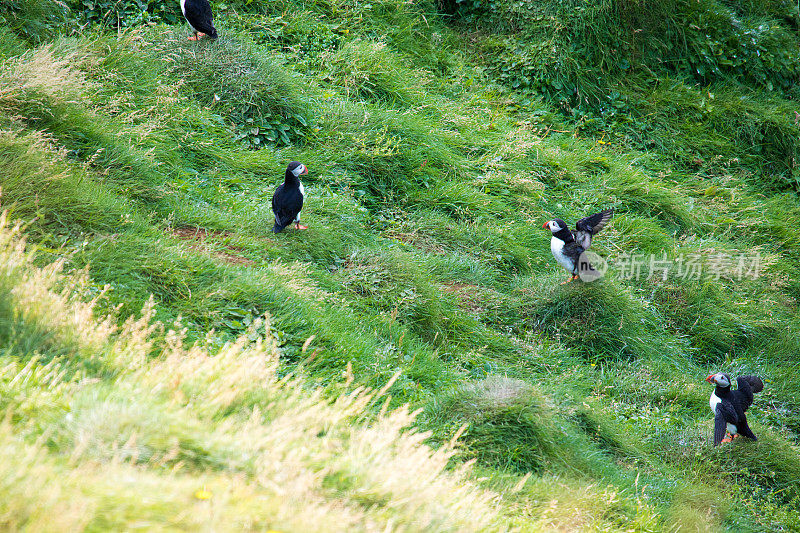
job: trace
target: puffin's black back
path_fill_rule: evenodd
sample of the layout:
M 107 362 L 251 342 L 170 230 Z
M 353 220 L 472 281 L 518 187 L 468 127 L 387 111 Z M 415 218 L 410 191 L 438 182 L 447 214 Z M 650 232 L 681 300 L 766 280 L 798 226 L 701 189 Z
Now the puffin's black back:
M 303 202 L 303 196 L 298 186 L 293 187 L 284 183 L 279 185 L 272 197 L 272 208 L 275 215 L 275 224 L 272 231 L 276 233 L 281 231 L 295 220 L 302 208 Z
M 272 207 L 275 218 L 275 224 L 272 231 L 276 233 L 281 231 L 287 226 L 296 220 L 302 208 L 304 198 L 300 181 L 295 172 L 300 172 L 297 167 L 303 167 L 302 163 L 292 161 L 288 166 L 286 170 L 284 183 L 278 186 L 272 198 Z
M 213 15 L 210 4 L 208 0 L 185 0 L 184 6 L 184 15 L 191 26 L 197 31 L 206 34 L 212 38 L 217 38 L 217 32 L 213 25 Z

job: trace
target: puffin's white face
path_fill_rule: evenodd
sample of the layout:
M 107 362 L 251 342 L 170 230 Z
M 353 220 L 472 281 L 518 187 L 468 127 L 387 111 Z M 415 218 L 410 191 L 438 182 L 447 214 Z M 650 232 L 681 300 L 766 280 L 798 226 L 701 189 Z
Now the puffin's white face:
M 559 224 L 556 220 L 551 220 L 547 222 L 543 225 L 544 230 L 545 229 L 549 229 L 552 233 L 555 233 L 562 229 Z
M 723 373 L 717 373 L 710 375 L 705 379 L 708 383 L 716 385 L 723 387 L 730 387 L 730 379 L 728 375 Z
M 308 173 L 308 169 L 303 164 L 299 164 L 296 168 L 291 171 L 294 176 L 297 177 Z

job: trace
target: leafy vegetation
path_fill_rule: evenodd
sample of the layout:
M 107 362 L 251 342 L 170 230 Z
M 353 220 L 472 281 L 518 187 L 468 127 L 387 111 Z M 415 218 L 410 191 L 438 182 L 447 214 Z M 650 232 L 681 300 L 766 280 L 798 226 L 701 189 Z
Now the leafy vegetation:
M 23 225 L 0 228 L 0 405 L 6 414 L 0 432 L 5 461 L 0 466 L 0 525 L 5 529 L 99 530 L 132 528 L 302 530 L 567 530 L 644 531 L 705 530 L 800 531 L 800 360 L 800 266 L 800 208 L 798 204 L 797 8 L 783 1 L 555 2 L 364 2 L 232 1 L 214 4 L 220 39 L 191 43 L 175 2 L 14 2 L 0 6 L 0 184 L 6 217 Z M 558 285 L 567 277 L 553 261 L 541 223 L 555 216 L 570 221 L 608 206 L 617 214 L 593 245 L 610 268 L 597 283 Z M 759 440 L 712 448 L 706 376 L 711 371 L 760 374 L 767 383 L 748 415 Z M 271 234 L 270 198 L 292 159 L 307 165 L 304 231 Z

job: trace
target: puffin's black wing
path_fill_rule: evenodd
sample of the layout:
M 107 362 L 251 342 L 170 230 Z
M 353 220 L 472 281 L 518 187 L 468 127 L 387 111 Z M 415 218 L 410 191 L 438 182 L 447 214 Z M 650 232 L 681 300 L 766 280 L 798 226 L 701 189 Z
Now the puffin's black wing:
M 213 25 L 213 15 L 210 4 L 208 0 L 186 0 L 184 4 L 184 15 L 191 26 L 198 31 L 206 34 L 213 38 L 217 38 L 217 32 Z
M 584 249 L 588 249 L 591 245 L 591 241 L 592 237 L 601 231 L 613 216 L 613 208 L 593 214 L 580 220 L 576 223 L 577 231 L 573 234 L 576 240 Z
M 764 386 L 761 378 L 757 376 L 753 375 L 749 375 L 745 376 L 741 376 L 737 378 L 737 383 L 740 390 L 744 381 L 747 384 L 752 392 L 753 393 L 757 393 L 762 391 Z
M 715 423 L 714 432 L 714 444 L 717 445 L 724 439 L 727 431 L 727 424 L 729 423 L 737 427 L 738 432 L 739 418 L 733 403 L 725 399 L 724 399 L 718 403 L 716 407 L 714 423 Z
M 738 389 L 733 393 L 735 400 L 734 400 L 743 413 L 745 411 L 749 408 L 753 401 L 754 393 L 759 392 L 763 389 L 763 381 L 757 376 L 750 375 L 748 376 L 741 376 L 737 378 Z
M 727 432 L 727 424 L 724 413 L 722 408 L 718 405 L 715 416 L 714 421 L 714 446 L 720 445 L 722 441 L 725 437 Z
M 738 421 L 737 428 L 738 434 L 752 439 L 757 441 L 757 438 L 750 428 L 747 422 L 746 416 L 743 412 Z

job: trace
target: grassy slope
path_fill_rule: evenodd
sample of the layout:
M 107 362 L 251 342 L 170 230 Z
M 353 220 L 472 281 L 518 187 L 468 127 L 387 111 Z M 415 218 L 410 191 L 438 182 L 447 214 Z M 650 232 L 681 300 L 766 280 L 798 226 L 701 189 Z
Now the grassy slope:
M 65 256 L 68 269 L 89 268 L 89 281 L 78 288 L 88 299 L 111 286 L 93 309 L 126 318 L 155 296 L 155 318 L 171 324 L 179 316 L 187 337 L 213 353 L 241 334 L 274 336 L 281 362 L 264 380 L 298 369 L 336 395 L 346 367 L 358 383 L 379 388 L 393 376 L 392 402 L 425 409 L 417 421 L 441 446 L 467 421 L 459 457 L 474 460 L 483 489 L 458 488 L 492 511 L 465 515 L 443 487 L 464 482 L 440 473 L 442 510 L 409 503 L 402 488 L 375 489 L 397 464 L 365 471 L 364 449 L 326 475 L 324 447 L 297 468 L 314 478 L 301 488 L 362 529 L 384 528 L 386 520 L 413 529 L 541 528 L 670 530 L 677 528 L 800 529 L 800 387 L 796 383 L 800 244 L 793 89 L 760 81 L 758 68 L 728 66 L 716 76 L 685 73 L 705 64 L 699 47 L 659 67 L 657 49 L 634 48 L 625 36 L 586 29 L 617 27 L 630 11 L 518 13 L 516 4 L 492 3 L 492 13 L 466 2 L 447 24 L 432 5 L 386 2 L 272 3 L 261 12 L 218 8 L 223 38 L 214 43 L 187 43 L 185 27 L 138 27 L 118 35 L 101 33 L 46 39 L 35 47 L 6 30 L 0 38 L 0 171 L 5 209 L 23 221 L 40 265 Z M 165 393 L 149 400 L 139 394 L 177 369 L 162 347 L 169 337 L 155 330 L 152 344 L 137 346 L 136 362 L 107 346 L 105 337 L 85 346 L 72 330 L 64 336 L 50 317 L 13 293 L 16 273 L 4 280 L 2 310 L 3 398 L 9 397 L 4 446 L 25 442 L 22 455 L 48 478 L 72 471 L 51 495 L 52 507 L 74 509 L 75 524 L 99 529 L 133 523 L 138 515 L 158 524 L 186 504 L 197 484 L 236 485 L 236 501 L 219 502 L 219 514 L 195 515 L 171 525 L 190 528 L 207 519 L 229 524 L 243 506 L 252 528 L 290 530 L 313 526 L 291 521 L 305 510 L 280 509 L 268 524 L 255 506 L 278 481 L 278 472 L 260 472 L 255 455 L 277 445 L 256 435 L 240 448 L 233 438 L 256 406 L 261 410 L 275 393 L 294 407 L 310 405 L 293 382 L 280 393 L 246 383 L 247 362 L 215 367 L 201 388 L 243 390 L 205 411 L 202 389 L 189 401 Z M 608 205 L 618 214 L 596 245 L 600 255 L 761 252 L 763 268 L 759 279 L 607 279 L 597 284 L 558 286 L 565 276 L 553 263 L 540 223 L 554 215 L 569 220 Z M 761 373 L 769 382 L 750 412 L 758 441 L 712 450 L 704 375 L 717 370 Z M 290 159 L 308 165 L 306 232 L 271 235 L 269 198 Z M 34 466 L 3 471 L 1 488 L 18 507 L 1 508 L 0 519 L 13 528 L 38 524 L 26 485 Z M 761 43 L 765 52 L 798 47 L 790 14 L 780 20 L 773 11 L 740 13 L 744 32 L 761 19 L 778 29 Z M 75 477 L 96 465 L 118 476 L 142 476 L 129 492 L 108 495 L 100 475 L 77 496 Z M 726 6 L 709 1 L 704 19 L 677 1 L 671 12 L 714 28 Z M 143 403 L 122 427 L 114 420 L 132 397 Z M 168 493 L 163 502 L 135 500 L 158 483 Z M 628 62 L 605 68 L 597 58 L 616 53 Z M 439 480 L 440 458 L 418 469 Z M 655 29 L 652 41 L 669 44 L 670 31 Z M 399 415 L 388 435 L 411 421 Z M 520 87 L 519 78 L 541 80 L 538 86 Z M 343 409 L 343 424 L 362 415 Z M 175 464 L 191 466 L 175 478 Z M 57 364 L 66 377 L 50 378 Z M 610 109 L 601 99 L 615 93 Z M 257 320 L 268 312 L 270 328 Z

